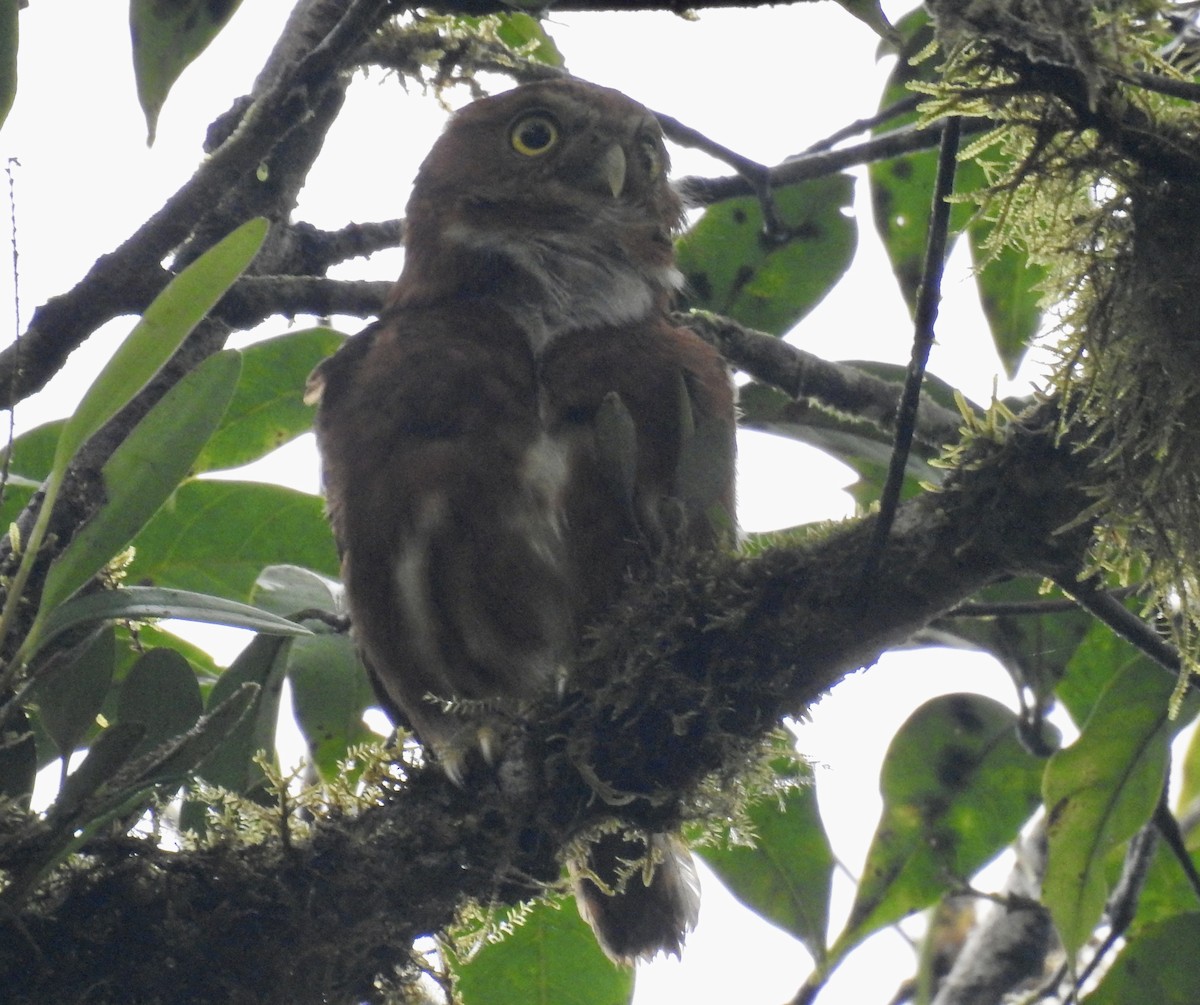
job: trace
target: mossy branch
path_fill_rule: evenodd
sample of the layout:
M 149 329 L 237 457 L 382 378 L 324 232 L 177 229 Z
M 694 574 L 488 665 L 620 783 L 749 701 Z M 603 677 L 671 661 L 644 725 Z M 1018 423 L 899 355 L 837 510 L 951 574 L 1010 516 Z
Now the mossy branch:
M 1022 573 L 1063 575 L 1082 561 L 1088 529 L 1056 533 L 1090 501 L 1080 486 L 1087 465 L 1081 453 L 1056 443 L 1047 407 L 999 445 L 981 440 L 946 489 L 903 505 L 874 579 L 863 585 L 859 577 L 874 521 L 851 522 L 810 545 L 779 547 L 752 558 L 683 556 L 631 590 L 608 622 L 589 639 L 566 695 L 548 697 L 508 734 L 509 759 L 498 772 L 478 771 L 463 791 L 434 769 L 413 770 L 384 803 L 357 814 L 318 820 L 307 837 L 176 853 L 124 837 L 95 842 L 37 893 L 19 918 L 6 919 L 0 946 L 0 973 L 9 1001 L 16 1003 L 92 996 L 91 1000 L 280 1003 L 310 1000 L 371 1000 L 373 975 L 407 967 L 413 938 L 445 929 L 469 900 L 514 903 L 557 881 L 561 851 L 581 832 L 616 814 L 629 824 L 661 831 L 703 816 L 712 778 L 742 774 L 782 716 L 800 714 L 841 679 L 996 578 Z M 587 773 L 625 795 L 618 809 L 598 800 Z

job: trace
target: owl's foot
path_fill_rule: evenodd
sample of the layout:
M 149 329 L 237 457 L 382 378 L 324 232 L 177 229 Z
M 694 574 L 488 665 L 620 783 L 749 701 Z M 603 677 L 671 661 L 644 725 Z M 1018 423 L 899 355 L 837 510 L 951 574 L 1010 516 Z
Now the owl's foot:
M 448 777 L 460 788 L 464 787 L 471 768 L 470 762 L 474 753 L 478 752 L 489 769 L 494 769 L 500 760 L 501 746 L 499 735 L 492 727 L 486 725 L 461 729 L 450 743 L 440 744 L 436 750 L 437 757 Z

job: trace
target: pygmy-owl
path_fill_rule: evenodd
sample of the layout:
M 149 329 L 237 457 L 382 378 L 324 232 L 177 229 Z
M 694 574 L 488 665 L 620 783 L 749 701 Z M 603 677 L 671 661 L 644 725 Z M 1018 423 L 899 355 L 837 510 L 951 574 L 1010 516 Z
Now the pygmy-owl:
M 618 92 L 571 79 L 531 84 L 471 104 L 455 114 L 419 170 L 407 209 L 404 267 L 379 320 L 318 367 L 310 380 L 309 399 L 321 401 L 316 426 L 331 521 L 342 553 L 342 571 L 356 639 L 385 706 L 400 713 L 453 774 L 468 751 L 488 736 L 476 710 L 501 701 L 514 709 L 563 678 L 581 630 L 599 619 L 635 569 L 653 554 L 668 522 L 700 547 L 717 547 L 732 520 L 734 405 L 727 369 L 713 348 L 667 319 L 668 300 L 681 283 L 671 241 L 682 220 L 681 204 L 666 178 L 668 159 L 658 123 L 646 109 Z M 610 834 L 597 841 L 587 862 L 573 863 L 578 904 L 608 955 L 623 962 L 679 950 L 698 913 L 698 891 L 692 858 L 676 836 Z M 617 883 L 617 870 L 632 858 L 658 864 Z

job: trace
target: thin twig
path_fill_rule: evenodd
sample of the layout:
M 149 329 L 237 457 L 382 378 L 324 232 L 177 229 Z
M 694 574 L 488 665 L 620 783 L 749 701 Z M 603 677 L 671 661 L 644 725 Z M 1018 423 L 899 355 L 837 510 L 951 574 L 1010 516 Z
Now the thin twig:
M 1154 821 L 1160 835 L 1183 871 L 1195 896 L 1200 897 L 1200 876 L 1186 844 L 1178 821 L 1165 802 L 1161 800 L 1156 810 Z
M 914 95 L 905 97 L 887 106 L 873 115 L 856 120 L 840 128 L 833 133 L 811 145 L 805 150 L 805 154 L 814 154 L 829 150 L 844 140 L 872 129 L 895 118 L 913 111 L 926 99 L 924 95 Z
M 717 142 L 693 127 L 689 126 L 672 116 L 656 111 L 654 114 L 667 138 L 681 146 L 697 149 L 729 165 L 741 175 L 748 177 L 767 172 L 767 167 Z
M 1124 606 L 1119 599 L 1101 587 L 1095 579 L 1079 581 L 1072 581 L 1066 577 L 1056 578 L 1055 582 L 1065 592 L 1076 599 L 1079 605 L 1157 664 L 1175 675 L 1182 669 L 1182 659 L 1178 650 L 1159 635 L 1153 627 Z
M 1076 600 L 1068 598 L 1022 601 L 969 601 L 957 606 L 942 617 L 949 618 L 976 618 L 1022 616 L 1032 616 L 1062 613 L 1078 610 L 1080 605 Z M 1126 587 L 1108 592 L 1115 599 L 1122 599 L 1134 593 L 1136 588 Z
M 1149 90 L 1194 102 L 1200 102 L 1200 83 L 1193 81 L 1186 81 L 1137 69 L 1115 74 L 1120 79 L 1127 83 Z
M 874 531 L 873 541 L 864 568 L 864 578 L 870 578 L 877 569 L 897 511 L 915 426 L 922 384 L 934 338 L 948 238 L 950 217 L 949 197 L 952 193 L 960 135 L 960 119 L 955 116 L 945 120 L 939 153 L 930 224 L 921 284 L 917 297 L 913 349 L 897 417 L 895 440 L 886 482 L 881 496 L 879 518 Z
M 762 209 L 765 235 L 772 240 L 782 240 L 786 237 L 787 229 L 778 215 L 771 180 L 771 170 L 765 165 L 746 157 L 714 140 L 692 127 L 671 116 L 660 113 L 655 113 L 665 135 L 678 144 L 700 150 L 733 167 L 750 186 Z
M 1157 849 L 1159 834 L 1156 815 L 1136 833 L 1127 847 L 1119 879 L 1107 901 L 1105 912 L 1108 923 L 1108 933 L 1074 980 L 1075 989 L 1078 993 L 1127 930 L 1133 919 L 1144 887 L 1150 864 Z M 1158 801 L 1158 808 L 1166 808 L 1167 788 L 1165 782 Z
M 834 174 L 848 167 L 892 158 L 936 146 L 941 135 L 941 126 L 936 125 L 924 127 L 904 127 L 860 143 L 838 149 L 793 157 L 769 169 L 770 184 L 775 188 Z M 690 176 L 678 180 L 676 186 L 689 206 L 706 206 L 732 197 L 755 194 L 751 185 L 741 175 L 710 178 Z
M 13 353 L 17 363 L 9 383 L 14 385 L 20 366 L 22 321 L 21 316 L 19 254 L 14 167 L 19 167 L 20 163 L 16 157 L 10 157 L 4 169 L 7 177 L 10 214 L 11 255 L 13 290 L 14 332 Z M 8 410 L 9 414 L 7 444 L 0 473 L 0 500 L 5 496 L 11 468 L 12 448 L 15 437 L 15 399 L 10 386 L 10 398 L 13 403 Z

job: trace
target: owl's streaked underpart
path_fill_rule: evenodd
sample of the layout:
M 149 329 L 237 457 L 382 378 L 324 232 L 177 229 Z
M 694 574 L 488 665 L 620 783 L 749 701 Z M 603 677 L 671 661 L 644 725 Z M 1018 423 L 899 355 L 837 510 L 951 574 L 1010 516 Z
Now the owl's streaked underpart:
M 528 85 L 469 105 L 455 115 L 420 169 L 407 210 L 405 266 L 380 319 L 314 371 L 309 396 L 322 402 L 316 425 L 331 520 L 343 557 L 343 576 L 358 645 L 383 700 L 453 772 L 485 733 L 477 717 L 456 713 L 445 701 L 519 703 L 552 687 L 568 669 L 581 629 L 600 620 L 632 571 L 652 556 L 667 514 L 685 513 L 685 534 L 699 547 L 719 547 L 733 515 L 734 396 L 725 366 L 711 346 L 667 320 L 668 301 L 681 282 L 671 242 L 681 220 L 681 204 L 666 180 L 667 155 L 657 122 L 647 110 L 618 92 L 570 79 Z M 679 950 L 699 911 L 692 856 L 674 835 L 649 836 L 650 859 L 661 859 L 648 884 L 638 871 L 612 896 L 585 876 L 589 871 L 613 887 L 620 859 L 647 857 L 646 845 L 616 833 L 599 839 L 586 863 L 574 863 L 578 904 L 610 956 L 623 962 Z

